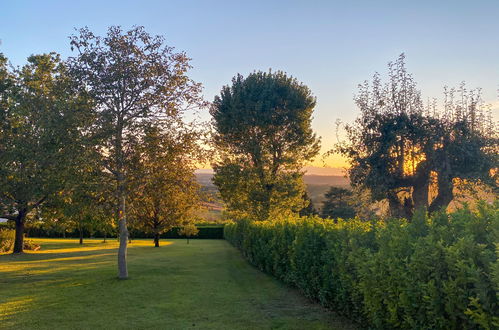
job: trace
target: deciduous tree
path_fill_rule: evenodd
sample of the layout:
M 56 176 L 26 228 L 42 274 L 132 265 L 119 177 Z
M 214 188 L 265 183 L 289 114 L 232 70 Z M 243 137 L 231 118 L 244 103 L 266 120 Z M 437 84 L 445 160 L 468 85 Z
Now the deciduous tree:
M 185 236 L 187 240 L 187 244 L 189 244 L 189 239 L 194 236 L 196 236 L 199 232 L 199 230 L 194 223 L 189 223 L 185 225 L 184 225 L 179 232 L 179 234 Z
M 71 37 L 71 46 L 78 51 L 77 56 L 71 59 L 72 73 L 78 78 L 95 100 L 98 122 L 95 133 L 102 137 L 100 148 L 105 166 L 114 176 L 118 203 L 117 212 L 119 220 L 120 243 L 118 253 L 118 276 L 123 279 L 128 277 L 126 258 L 128 235 L 126 218 L 127 184 L 129 161 L 137 142 L 144 132 L 144 125 L 159 118 L 179 118 L 185 109 L 200 104 L 200 85 L 194 82 L 186 74 L 190 68 L 189 59 L 184 52 L 176 52 L 172 47 L 165 45 L 163 37 L 150 35 L 141 27 L 135 27 L 127 32 L 116 26 L 109 28 L 106 37 L 95 36 L 88 28 L 79 29 L 79 34 Z
M 412 76 L 406 71 L 403 53 L 396 62 L 389 64 L 388 81 L 385 85 L 376 73 L 371 84 L 367 82 L 359 86 L 359 94 L 354 98 L 361 113 L 353 124 L 346 125 L 347 140 L 337 146 L 337 150 L 350 160 L 350 168 L 348 174 L 354 187 L 369 190 L 374 200 L 388 200 L 391 215 L 411 217 L 415 208 L 426 208 L 432 211 L 446 207 L 453 198 L 453 191 L 456 180 L 466 180 L 470 182 L 483 182 L 497 186 L 493 169 L 497 167 L 497 133 L 491 120 L 486 117 L 478 92 L 467 91 L 464 87 L 460 89 L 458 101 L 452 96 L 446 100 L 444 110 L 440 111 L 436 106 L 431 104 L 424 106 L 421 95 Z M 436 176 L 437 197 L 430 201 L 430 188 Z
M 185 226 L 196 219 L 196 213 L 200 207 L 199 185 L 196 180 L 194 172 L 200 149 L 197 144 L 198 132 L 180 123 L 181 127 L 174 125 L 168 125 L 169 130 L 163 130 L 157 126 L 151 126 L 147 128 L 144 136 L 136 150 L 133 166 L 130 176 L 132 181 L 130 194 L 131 204 L 130 212 L 135 224 L 145 231 L 153 234 L 155 247 L 159 247 L 160 235 L 175 227 Z
M 244 216 L 260 220 L 268 219 L 283 213 L 293 212 L 297 213 L 306 205 L 303 198 L 304 188 L 301 169 L 306 161 L 310 160 L 318 153 L 320 141 L 311 129 L 312 114 L 316 102 L 309 88 L 283 72 L 255 72 L 245 77 L 238 75 L 232 79 L 232 85 L 223 87 L 220 95 L 215 98 L 211 111 L 214 129 L 214 143 L 221 157 L 212 165 L 215 171 L 214 182 L 227 206 L 229 211 L 238 216 Z
M 2 119 L 0 137 L 0 183 L 1 189 L 0 200 L 4 213 L 3 217 L 13 220 L 16 225 L 16 238 L 14 246 L 14 253 L 23 252 L 23 236 L 26 219 L 29 214 L 56 194 L 67 188 L 70 177 L 76 175 L 75 171 L 83 161 L 84 149 L 88 128 L 92 121 L 89 110 L 90 104 L 88 96 L 78 90 L 76 83 L 68 73 L 67 67 L 60 59 L 59 55 L 53 53 L 41 55 L 33 55 L 28 58 L 28 64 L 12 73 L 5 73 L 5 58 L 0 61 L 1 88 L 0 115 Z

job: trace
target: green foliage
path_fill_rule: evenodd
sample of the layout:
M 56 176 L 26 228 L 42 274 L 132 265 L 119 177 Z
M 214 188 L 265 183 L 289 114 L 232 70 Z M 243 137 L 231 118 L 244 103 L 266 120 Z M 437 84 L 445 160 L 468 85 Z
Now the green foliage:
M 332 186 L 329 190 L 325 195 L 326 200 L 324 201 L 321 216 L 326 218 L 327 217 L 334 219 L 339 218 L 347 219 L 355 217 L 356 214 L 354 206 L 353 193 L 351 190 L 343 188 L 337 187 Z
M 284 212 L 298 212 L 307 205 L 303 199 L 304 187 L 301 169 L 305 162 L 313 158 L 319 152 L 319 140 L 313 132 L 311 127 L 312 113 L 315 106 L 315 100 L 309 88 L 282 72 L 254 72 L 245 78 L 240 75 L 233 78 L 232 85 L 223 87 L 220 95 L 215 98 L 211 112 L 215 131 L 213 142 L 219 152 L 220 158 L 213 166 L 215 171 L 214 182 L 219 189 L 222 198 L 227 205 L 229 211 L 238 216 L 247 216 L 256 219 L 268 219 Z
M 179 230 L 179 234 L 186 237 L 187 239 L 187 245 L 189 242 L 189 238 L 198 235 L 199 231 L 199 230 L 194 223 L 189 223 L 185 225 Z
M 96 148 L 101 152 L 102 164 L 114 178 L 116 191 L 116 215 L 118 219 L 121 245 L 118 251 L 119 278 L 127 278 L 126 251 L 128 238 L 127 219 L 128 185 L 132 179 L 128 175 L 133 165 L 133 156 L 140 139 L 145 133 L 145 128 L 152 124 L 158 125 L 165 129 L 171 128 L 170 123 L 181 122 L 183 113 L 188 109 L 203 105 L 201 94 L 201 85 L 192 81 L 186 74 L 191 67 L 189 58 L 182 52 L 176 52 L 173 47 L 166 45 L 163 37 L 149 35 L 143 27 L 136 26 L 125 32 L 120 26 L 111 26 L 104 37 L 97 36 L 87 28 L 80 29 L 78 34 L 70 37 L 71 49 L 77 51 L 77 55 L 69 59 L 71 73 L 91 96 L 95 104 L 94 108 L 97 119 L 92 133 L 100 138 Z
M 189 237 L 196 236 L 199 232 L 199 230 L 195 224 L 191 223 L 187 224 L 188 225 L 183 226 L 179 232 L 179 234 L 184 236 Z
M 302 216 L 308 216 L 317 215 L 318 213 L 314 206 L 313 202 L 307 191 L 305 190 L 302 197 L 306 206 L 300 210 L 299 215 Z
M 480 89 L 468 90 L 464 84 L 457 89 L 446 89 L 444 105 L 441 110 L 434 104 L 424 105 L 415 81 L 405 68 L 403 53 L 396 61 L 388 64 L 388 82 L 383 83 L 379 74 L 375 74 L 372 81 L 359 85 L 359 92 L 354 99 L 361 113 L 354 123 L 345 125 L 347 140 L 338 144 L 336 150 L 348 159 L 350 163 L 348 174 L 353 186 L 369 190 L 374 201 L 388 200 L 391 216 L 411 217 L 415 209 L 426 208 L 431 212 L 446 208 L 454 198 L 454 187 L 457 182 L 464 180 L 470 184 L 485 183 L 497 189 L 498 149 L 498 137 L 496 125 L 481 98 Z M 437 193 L 434 199 L 429 192 L 436 180 L 434 189 Z
M 6 252 L 10 251 L 14 244 L 15 234 L 15 230 L 11 229 L 4 228 L 0 228 L 0 253 Z
M 396 220 L 364 222 L 354 219 L 347 222 L 339 219 L 337 224 L 316 217 L 279 219 L 259 222 L 242 220 L 225 226 L 225 238 L 241 250 L 244 256 L 257 267 L 298 288 L 307 296 L 320 302 L 324 305 L 379 329 L 401 328 L 410 329 L 455 329 L 459 328 L 474 329 L 482 328 L 491 329 L 499 327 L 499 302 L 497 294 L 499 288 L 497 247 L 499 228 L 499 201 L 492 205 L 481 203 L 476 213 L 466 207 L 451 214 L 437 213 L 430 218 L 421 212 L 417 213 L 411 223 L 402 219 Z
M 197 132 L 185 126 L 167 131 L 157 126 L 151 126 L 145 129 L 145 134 L 135 152 L 133 164 L 133 169 L 129 174 L 131 181 L 129 192 L 130 202 L 130 213 L 133 226 L 156 235 L 159 240 L 159 235 L 177 226 L 184 226 L 196 220 L 196 213 L 200 207 L 200 196 L 199 185 L 196 180 L 194 173 L 197 157 L 200 151 L 197 142 Z
M 56 194 L 69 186 L 70 178 L 78 175 L 77 170 L 85 161 L 84 147 L 87 140 L 86 134 L 92 121 L 90 111 L 91 103 L 87 94 L 78 90 L 78 83 L 69 75 L 67 66 L 56 53 L 30 56 L 26 65 L 11 72 L 6 72 L 4 59 L 0 58 L 0 105 L 0 118 L 2 119 L 0 131 L 0 184 L 2 188 L 0 195 L 0 212 L 6 218 L 16 221 L 16 229 L 22 232 L 27 216 L 35 212 L 37 208 L 53 198 Z M 15 252 L 22 252 L 22 241 L 16 241 L 14 248 Z
M 4 253 L 12 251 L 14 246 L 15 238 L 15 230 L 11 229 L 0 227 L 0 253 Z M 34 243 L 33 241 L 24 239 L 23 242 L 23 250 L 36 250 L 41 249 L 39 245 Z

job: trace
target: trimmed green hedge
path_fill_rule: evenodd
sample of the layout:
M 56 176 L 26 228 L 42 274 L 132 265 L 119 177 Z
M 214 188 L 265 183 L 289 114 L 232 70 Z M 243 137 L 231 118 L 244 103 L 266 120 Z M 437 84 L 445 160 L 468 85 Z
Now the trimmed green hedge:
M 499 274 L 498 250 L 499 226 L 498 203 L 491 205 L 481 203 L 476 213 L 464 208 L 449 215 L 441 213 L 429 218 L 422 214 L 416 215 L 410 224 L 403 220 L 392 220 L 385 222 L 362 222 L 358 220 L 340 220 L 336 223 L 316 217 L 256 222 L 242 220 L 225 226 L 225 238 L 238 248 L 253 265 L 287 283 L 297 287 L 307 296 L 372 328 L 385 329 L 397 328 L 412 329 L 494 329 L 499 327 L 499 306 L 498 302 Z
M 224 239 L 224 224 L 216 225 L 210 225 L 202 224 L 197 226 L 199 230 L 198 235 L 190 238 L 191 239 Z M 63 237 L 62 233 L 45 230 L 47 229 L 36 227 L 38 228 L 28 228 L 27 232 L 30 237 Z M 129 230 L 131 239 L 148 238 L 153 238 L 153 234 L 131 228 Z M 162 239 L 185 238 L 185 237 L 179 234 L 180 228 L 174 228 L 160 235 Z M 104 232 L 96 231 L 90 234 L 87 230 L 83 230 L 83 237 L 104 237 Z M 79 238 L 79 232 L 75 230 L 70 232 L 67 232 L 65 236 L 69 238 Z M 117 233 L 107 233 L 106 237 L 111 237 L 116 236 Z

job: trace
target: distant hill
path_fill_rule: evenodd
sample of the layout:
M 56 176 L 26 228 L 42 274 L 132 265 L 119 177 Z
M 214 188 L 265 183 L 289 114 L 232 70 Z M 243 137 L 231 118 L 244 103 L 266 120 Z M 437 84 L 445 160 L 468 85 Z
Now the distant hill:
M 310 185 L 333 186 L 349 186 L 349 179 L 342 176 L 317 175 L 305 175 L 304 178 L 305 184 Z M 213 174 L 211 173 L 196 173 L 197 180 L 202 186 L 209 187 L 214 187 L 212 182 Z
M 321 209 L 325 194 L 331 186 L 345 187 L 349 187 L 349 179 L 342 176 L 336 175 L 304 175 L 304 181 L 307 186 L 307 191 L 317 211 Z M 213 173 L 209 172 L 197 172 L 196 175 L 197 181 L 201 184 L 203 188 L 202 190 L 213 196 L 209 202 L 211 206 L 210 209 L 214 209 L 221 210 L 222 206 L 221 201 L 215 197 L 217 191 L 212 181 Z
M 305 174 L 304 179 L 305 184 L 310 185 L 315 185 L 336 186 L 349 186 L 349 179 L 342 176 L 318 175 L 306 175 Z

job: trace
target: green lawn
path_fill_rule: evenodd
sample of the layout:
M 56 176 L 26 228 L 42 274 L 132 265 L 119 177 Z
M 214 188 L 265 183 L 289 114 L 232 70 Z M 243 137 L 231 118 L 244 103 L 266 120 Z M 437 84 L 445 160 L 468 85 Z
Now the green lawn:
M 252 267 L 241 257 L 239 252 L 223 240 L 191 240 L 188 246 L 184 240 L 164 240 L 162 248 L 154 248 L 151 241 L 137 240 L 130 245 L 128 255 L 130 280 L 122 281 L 116 279 L 116 241 L 103 243 L 99 240 L 87 240 L 82 248 L 72 239 L 34 239 L 37 243 L 42 245 L 42 250 L 22 255 L 0 255 L 0 328 L 29 329 L 189 329 L 352 329 L 351 323 L 308 301 L 298 293 Z

